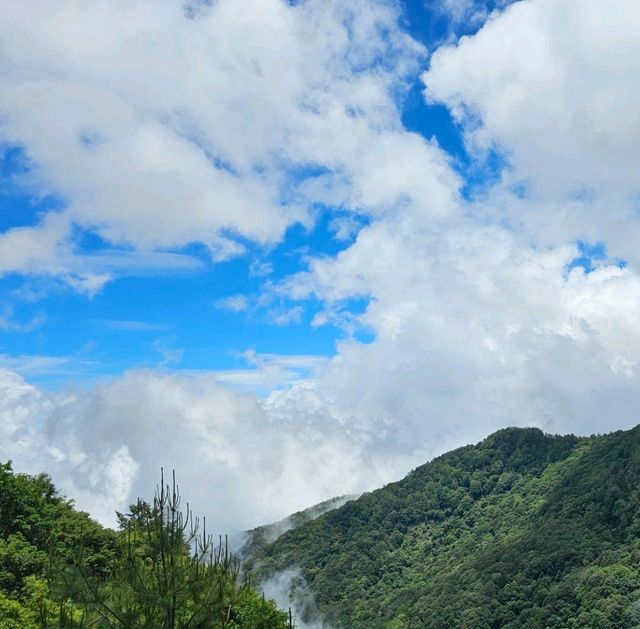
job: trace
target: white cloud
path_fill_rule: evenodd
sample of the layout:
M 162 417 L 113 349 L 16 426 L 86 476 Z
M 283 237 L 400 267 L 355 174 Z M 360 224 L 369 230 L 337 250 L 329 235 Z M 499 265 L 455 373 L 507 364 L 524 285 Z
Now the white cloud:
M 63 490 L 102 521 L 113 522 L 113 509 L 123 509 L 138 495 L 150 497 L 162 466 L 175 469 L 184 494 L 196 513 L 206 514 L 215 528 L 229 532 L 274 520 L 331 495 L 337 485 L 350 489 L 376 478 L 376 471 L 360 465 L 362 453 L 340 426 L 333 423 L 330 417 L 289 417 L 283 422 L 274 423 L 257 397 L 219 386 L 214 375 L 184 375 L 134 371 L 108 384 L 97 384 L 91 390 L 65 394 L 43 394 L 11 371 L 0 371 L 3 401 L 0 411 L 0 431 L 11 440 L 3 439 L 0 457 L 13 459 L 17 469 L 35 473 L 46 469 Z
M 170 327 L 170 325 L 136 320 L 99 319 L 94 322 L 110 329 L 133 332 L 148 332 L 167 331 Z
M 482 437 L 492 430 L 509 425 L 538 425 L 550 431 L 587 433 L 634 425 L 640 408 L 640 337 L 635 317 L 640 299 L 640 281 L 635 271 L 605 262 L 588 275 L 579 266 L 567 273 L 568 264 L 579 254 L 573 246 L 532 250 L 526 240 L 507 230 L 462 222 L 447 230 L 417 230 L 414 223 L 374 224 L 361 231 L 354 245 L 334 259 L 315 260 L 309 271 L 289 280 L 284 289 L 300 299 L 312 294 L 326 302 L 329 310 L 334 302 L 356 295 L 370 295 L 371 302 L 359 322 L 377 333 L 373 343 L 343 342 L 336 357 L 317 382 L 318 403 L 291 392 L 275 394 L 279 405 L 299 414 L 307 404 L 318 414 L 329 413 L 368 441 L 371 453 L 394 452 L 417 463 L 437 451 Z
M 502 229 L 461 223 L 445 232 L 419 231 L 413 223 L 365 227 L 352 247 L 336 260 L 316 264 L 311 274 L 299 277 L 299 290 L 310 291 L 329 303 L 352 293 L 354 286 L 374 298 L 361 319 L 378 334 L 373 343 L 344 342 L 331 360 L 247 355 L 257 373 L 205 374 L 138 371 L 83 391 L 61 395 L 43 394 L 11 372 L 4 372 L 3 432 L 10 436 L 0 455 L 31 471 L 50 470 L 63 489 L 103 519 L 137 495 L 148 495 L 160 465 L 175 469 L 195 509 L 210 516 L 219 528 L 229 531 L 269 521 L 333 495 L 361 491 L 398 477 L 436 453 L 481 438 L 491 431 L 509 425 L 536 425 L 553 432 L 598 432 L 635 425 L 640 409 L 640 338 L 636 318 L 640 280 L 633 270 L 605 263 L 589 274 L 577 267 L 567 273 L 567 265 L 578 252 L 571 246 L 534 251 L 516 235 Z M 250 391 L 263 388 L 272 391 L 264 400 Z M 372 250 L 385 263 L 370 265 Z
M 7 370 L 14 371 L 24 376 L 32 376 L 37 374 L 50 373 L 54 373 L 60 370 L 64 366 L 72 362 L 73 357 L 69 356 L 24 355 L 15 355 L 9 356 L 3 353 L 0 357 L 0 365 Z
M 255 277 L 264 277 L 269 275 L 273 273 L 273 267 L 272 263 L 259 261 L 260 260 L 254 260 L 251 264 L 249 270 L 250 276 Z
M 3 393 L 0 397 L 2 401 L 0 409 L 0 430 L 4 441 L 22 428 L 29 420 L 32 414 L 37 413 L 43 402 L 41 394 L 33 387 L 27 384 L 18 374 L 3 368 L 0 372 L 0 389 Z
M 219 309 L 239 313 L 247 310 L 249 306 L 248 298 L 244 295 L 238 294 L 217 300 L 215 301 L 215 307 Z
M 216 381 L 224 385 L 230 385 L 238 389 L 242 389 L 266 396 L 275 389 L 283 389 L 307 380 L 326 365 L 328 358 L 320 356 L 306 355 L 259 354 L 252 350 L 247 350 L 241 354 L 249 367 L 242 369 L 226 370 L 214 372 Z
M 493 430 L 509 425 L 536 425 L 552 432 L 600 432 L 635 425 L 640 409 L 640 336 L 636 316 L 640 295 L 640 280 L 633 270 L 605 262 L 590 273 L 566 267 L 578 252 L 573 246 L 535 250 L 514 232 L 466 221 L 443 230 L 419 229 L 411 218 L 396 223 L 378 222 L 363 229 L 354 244 L 337 258 L 314 262 L 309 273 L 297 276 L 285 288 L 300 297 L 312 292 L 328 305 L 359 292 L 372 298 L 360 321 L 377 333 L 370 345 L 346 340 L 332 359 L 246 354 L 251 370 L 203 374 L 136 371 L 80 391 L 52 394 L 39 391 L 8 370 L 3 372 L 2 432 L 12 438 L 3 442 L 0 457 L 14 459 L 19 469 L 50 471 L 63 490 L 103 520 L 138 495 L 149 495 L 161 466 L 175 470 L 196 512 L 206 513 L 216 527 L 229 532 L 267 522 L 334 495 L 359 492 L 397 478 L 435 454 L 480 439 Z
M 301 322 L 304 311 L 303 307 L 299 305 L 291 307 L 284 307 L 271 309 L 268 314 L 268 320 L 274 324 L 280 326 L 286 326 L 292 324 L 298 324 Z
M 170 364 L 174 364 L 179 363 L 182 359 L 184 354 L 184 350 L 180 348 L 176 348 L 171 346 L 172 339 L 159 339 L 153 342 L 152 347 L 161 355 L 162 360 L 158 366 L 160 367 L 164 367 Z
M 30 332 L 44 324 L 46 320 L 46 315 L 42 312 L 36 314 L 27 321 L 19 321 L 15 315 L 13 306 L 9 305 L 0 310 L 0 331 L 9 332 L 7 331 L 20 332 Z
M 288 224 L 309 220 L 305 206 L 337 193 L 346 206 L 378 213 L 423 196 L 422 210 L 433 216 L 451 213 L 457 183 L 442 152 L 418 136 L 402 131 L 395 97 L 425 51 L 397 27 L 397 11 L 383 2 L 307 2 L 290 5 L 279 0 L 221 0 L 190 20 L 177 0 L 88 4 L 78 1 L 31 0 L 2 6 L 0 24 L 3 52 L 0 64 L 0 140 L 24 147 L 32 169 L 18 179 L 35 193 L 55 193 L 67 203 L 65 211 L 45 217 L 39 227 L 14 230 L 0 236 L 0 271 L 65 273 L 73 223 L 96 231 L 106 240 L 141 250 L 180 247 L 193 241 L 207 244 L 214 259 L 224 259 L 244 251 L 235 234 L 262 243 L 278 242 Z M 71 283 L 94 293 L 109 278 L 108 274 L 84 276 L 76 267 Z M 326 174 L 299 184 L 299 171 L 310 166 Z
M 637 177 L 640 161 L 636 148 L 640 139 L 640 112 L 637 106 L 640 95 L 640 50 L 637 33 L 640 22 L 640 8 L 635 0 L 566 0 L 524 0 L 493 16 L 477 34 L 435 52 L 424 78 L 427 100 L 445 103 L 465 126 L 470 148 L 475 152 L 494 146 L 506 157 L 512 169 L 505 173 L 505 187 L 524 181 L 529 189 L 525 201 L 503 193 L 503 188 L 493 192 L 484 210 L 507 219 L 517 228 L 525 227 L 543 244 L 587 236 L 609 242 L 615 254 L 635 258 L 639 233 L 634 197 L 640 190 Z
M 335 238 L 341 241 L 347 241 L 353 238 L 358 232 L 361 227 L 361 223 L 352 216 L 339 216 L 332 219 L 329 224 L 329 229 L 335 234 Z
M 526 0 L 516 3 L 490 21 L 473 37 L 463 38 L 454 46 L 441 48 L 432 56 L 430 70 L 423 75 L 427 98 L 445 102 L 462 121 L 469 112 L 478 116 L 481 125 L 473 132 L 481 138 L 496 141 L 510 152 L 520 175 L 533 178 L 535 185 L 543 189 L 571 191 L 615 185 L 631 191 L 637 188 L 638 157 L 634 147 L 640 134 L 640 115 L 635 107 L 640 89 L 637 83 L 639 50 L 636 35 L 640 14 L 637 3 L 631 0 L 617 0 L 612 3 L 601 0 L 556 2 L 549 0 Z
M 73 288 L 92 297 L 102 289 L 115 275 L 132 274 L 142 275 L 169 270 L 175 273 L 196 270 L 201 263 L 190 256 L 163 251 L 145 251 L 105 249 L 95 253 L 82 253 L 74 246 L 70 233 L 72 226 L 68 216 L 54 212 L 46 215 L 38 226 L 32 227 L 15 227 L 0 234 L 0 275 L 18 272 L 30 275 L 43 275 L 57 277 Z

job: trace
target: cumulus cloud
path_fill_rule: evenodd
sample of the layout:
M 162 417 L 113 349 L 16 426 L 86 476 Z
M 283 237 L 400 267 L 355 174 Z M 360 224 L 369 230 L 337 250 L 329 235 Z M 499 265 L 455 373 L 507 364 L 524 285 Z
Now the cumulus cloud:
M 498 188 L 483 210 L 494 216 L 506 217 L 514 226 L 527 228 L 542 244 L 580 237 L 598 238 L 610 242 L 616 254 L 635 258 L 639 233 L 635 206 L 639 189 L 637 174 L 640 164 L 636 148 L 640 139 L 640 114 L 636 105 L 640 96 L 638 68 L 640 53 L 636 35 L 640 21 L 637 3 L 632 0 L 602 0 L 555 2 L 551 0 L 524 0 L 493 16 L 478 33 L 435 51 L 423 76 L 427 101 L 446 104 L 466 130 L 468 145 L 475 155 L 492 147 L 503 155 L 509 166 L 502 179 L 506 188 L 524 193 L 524 202 Z
M 263 244 L 278 241 L 289 224 L 309 221 L 307 205 L 334 197 L 347 207 L 383 212 L 423 196 L 422 211 L 438 215 L 452 211 L 456 180 L 439 148 L 402 129 L 396 100 L 425 51 L 398 27 L 398 11 L 384 2 L 309 2 L 290 4 L 276 0 L 221 0 L 201 12 L 188 11 L 176 0 L 87 4 L 74 0 L 63 3 L 41 0 L 3 6 L 0 24 L 1 58 L 0 141 L 24 148 L 30 168 L 17 179 L 35 193 L 54 193 L 63 200 L 64 210 L 44 217 L 40 226 L 19 229 L 0 235 L 0 271 L 68 273 L 73 224 L 94 231 L 109 242 L 143 251 L 181 247 L 192 242 L 205 243 L 216 261 L 242 253 L 241 237 Z M 83 278 L 76 269 L 77 286 L 93 293 L 110 277 L 105 274 Z M 88 261 L 75 259 L 75 267 Z
M 543 190 L 577 192 L 585 188 L 618 187 L 628 191 L 637 190 L 638 155 L 634 148 L 640 134 L 640 116 L 635 105 L 638 99 L 637 70 L 640 53 L 636 35 L 640 15 L 636 3 L 629 0 L 580 2 L 576 0 L 560 3 L 549 0 L 525 0 L 513 4 L 504 12 L 495 16 L 475 36 L 463 38 L 455 45 L 441 48 L 433 54 L 429 70 L 423 75 L 427 98 L 448 104 L 460 121 L 469 122 L 474 115 L 477 126 L 470 131 L 479 143 L 493 141 L 509 151 L 519 174 L 533 179 L 535 186 Z
M 329 305 L 355 295 L 366 295 L 372 300 L 359 322 L 377 334 L 373 343 L 346 342 L 340 346 L 338 355 L 317 383 L 318 398 L 293 391 L 272 396 L 289 413 L 301 413 L 303 408 L 313 408 L 314 414 L 331 413 L 367 442 L 373 457 L 395 450 L 417 463 L 438 451 L 477 439 L 497 428 L 509 425 L 536 425 L 553 432 L 575 431 L 582 434 L 635 425 L 640 407 L 638 372 L 640 339 L 634 313 L 640 302 L 640 280 L 633 270 L 605 260 L 590 273 L 571 263 L 580 255 L 574 245 L 533 250 L 524 238 L 501 228 L 461 222 L 447 231 L 420 231 L 411 223 L 372 225 L 361 231 L 354 245 L 334 259 L 315 260 L 309 271 L 290 278 L 283 289 L 301 300 L 312 294 Z
M 157 478 L 159 465 L 175 469 L 196 511 L 207 514 L 218 529 L 232 531 L 271 521 L 333 495 L 363 491 L 397 478 L 415 466 L 452 447 L 478 440 L 493 430 L 510 425 L 536 425 L 550 432 L 591 433 L 629 427 L 637 423 L 640 409 L 640 337 L 636 316 L 640 295 L 640 279 L 633 269 L 603 260 L 590 273 L 572 263 L 579 253 L 574 245 L 534 250 L 518 234 L 500 228 L 461 222 L 446 231 L 419 230 L 410 222 L 392 224 L 375 223 L 362 230 L 354 244 L 337 258 L 314 262 L 309 272 L 290 279 L 286 289 L 302 298 L 311 293 L 329 305 L 359 292 L 372 298 L 359 322 L 377 332 L 373 343 L 344 342 L 333 359 L 249 355 L 254 371 L 209 374 L 136 371 L 81 391 L 54 394 L 41 392 L 10 371 L 3 371 L 2 431 L 8 436 L 0 454 L 33 471 L 50 470 L 65 492 L 77 498 L 79 504 L 108 522 L 110 513 L 138 495 L 148 495 Z M 379 264 L 371 264 L 371 251 L 377 251 Z

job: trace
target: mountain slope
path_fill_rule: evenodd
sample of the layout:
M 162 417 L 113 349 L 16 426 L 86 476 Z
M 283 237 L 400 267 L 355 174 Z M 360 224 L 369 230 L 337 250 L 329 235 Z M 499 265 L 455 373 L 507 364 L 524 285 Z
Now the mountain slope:
M 241 558 L 249 558 L 262 552 L 264 548 L 288 531 L 299 527 L 321 516 L 328 512 L 339 508 L 350 501 L 356 499 L 359 495 L 343 495 L 326 500 L 291 515 L 279 521 L 257 527 L 246 532 L 239 553 Z
M 455 450 L 413 471 L 403 480 L 366 495 L 282 535 L 250 556 L 246 564 L 262 579 L 292 567 L 299 567 L 324 617 L 334 626 L 356 629 L 443 628 L 466 627 L 470 629 L 531 627 L 604 629 L 640 626 L 640 495 L 640 428 L 589 438 L 547 436 L 538 429 L 508 429 L 497 432 L 479 444 Z

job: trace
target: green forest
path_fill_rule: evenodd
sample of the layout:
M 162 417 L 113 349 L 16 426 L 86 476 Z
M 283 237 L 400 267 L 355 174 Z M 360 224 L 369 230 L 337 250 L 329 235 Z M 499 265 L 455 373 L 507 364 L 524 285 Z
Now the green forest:
M 126 514 L 118 513 L 118 531 L 100 526 L 85 513 L 75 510 L 72 503 L 59 495 L 49 477 L 17 474 L 7 462 L 0 466 L 0 629 L 117 627 L 159 629 L 284 629 L 291 626 L 289 614 L 277 609 L 274 603 L 257 593 L 241 575 L 238 561 L 229 553 L 223 540 L 214 538 L 207 533 L 205 523 L 196 520 L 182 500 L 174 479 L 168 484 L 162 478 L 152 504 L 138 500 Z
M 372 492 L 283 534 L 274 542 L 267 542 L 258 530 L 251 536 L 245 552 L 247 564 L 261 580 L 293 566 L 299 569 L 323 618 L 330 626 L 351 629 L 444 629 L 547 628 L 614 629 L 640 626 L 640 427 L 628 431 L 586 438 L 549 436 L 537 429 L 508 429 L 496 432 L 478 445 L 460 448 L 419 467 L 402 480 Z

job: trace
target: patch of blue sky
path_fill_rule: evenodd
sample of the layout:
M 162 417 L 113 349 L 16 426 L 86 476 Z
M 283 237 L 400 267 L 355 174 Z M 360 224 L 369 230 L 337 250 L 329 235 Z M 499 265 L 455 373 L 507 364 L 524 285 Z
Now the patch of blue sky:
M 580 254 L 567 264 L 565 268 L 565 275 L 575 268 L 582 268 L 585 273 L 590 273 L 597 269 L 601 264 L 613 264 L 624 269 L 627 265 L 627 261 L 620 259 L 610 259 L 607 253 L 606 243 L 601 241 L 593 243 L 578 240 L 576 244 Z
M 450 156 L 452 166 L 463 180 L 461 194 L 464 200 L 472 200 L 482 195 L 499 180 L 502 173 L 508 166 L 508 159 L 497 147 L 491 148 L 482 156 L 468 153 L 465 143 L 463 126 L 453 118 L 448 108 L 441 104 L 426 102 L 423 95 L 425 85 L 417 75 L 403 101 L 402 122 L 406 129 L 420 134 L 430 140 L 435 139 L 440 147 Z M 449 10 L 444 0 L 399 0 L 403 10 L 402 26 L 431 52 L 441 45 L 475 33 L 479 30 L 493 11 L 506 8 L 513 0 L 482 0 L 478 2 L 465 2 L 461 0 L 457 5 L 466 8 L 457 16 Z
M 24 177 L 30 172 L 30 165 L 27 157 L 22 147 L 12 146 L 4 146 L 0 158 L 0 233 L 16 227 L 28 227 L 38 224 L 43 214 L 52 210 L 60 209 L 63 205 L 61 200 L 52 195 L 39 196 L 24 186 Z
M 463 168 L 459 171 L 463 178 L 464 183 L 460 191 L 462 198 L 468 201 L 472 201 L 483 197 L 493 186 L 499 182 L 505 170 L 509 168 L 509 161 L 503 153 L 494 148 L 490 148 L 481 156 L 476 156 L 466 161 Z M 530 192 L 528 181 L 516 182 L 511 191 L 520 198 L 525 198 L 529 196 Z
M 27 173 L 30 168 L 29 161 L 23 148 L 19 146 L 11 145 L 0 146 L 2 152 L 0 159 L 0 177 L 4 180 L 5 178 Z
M 421 135 L 429 140 L 434 140 L 448 154 L 452 168 L 459 174 L 463 182 L 460 192 L 463 199 L 470 201 L 479 197 L 488 191 L 490 187 L 499 181 L 504 169 L 508 168 L 508 158 L 496 148 L 490 148 L 482 155 L 471 155 L 466 149 L 463 126 L 455 121 L 445 105 L 426 103 L 422 94 L 424 87 L 422 81 L 417 81 L 408 92 L 403 108 L 402 119 L 405 128 Z
M 353 213 L 341 208 L 332 208 L 318 204 L 315 208 L 314 224 L 311 230 L 300 224 L 295 224 L 288 229 L 283 241 L 274 251 L 275 259 L 280 261 L 284 264 L 292 262 L 291 252 L 312 252 L 316 255 L 323 256 L 334 256 L 341 250 L 349 246 L 357 235 L 357 231 L 368 224 L 370 220 L 366 216 Z M 341 219 L 348 219 L 354 222 L 354 230 L 348 237 L 340 238 L 335 238 L 336 221 Z M 287 271 L 302 270 L 304 259 L 297 262 L 297 267 L 289 267 Z
M 281 297 L 263 298 L 269 291 L 268 285 L 307 268 L 307 256 L 334 255 L 351 241 L 338 241 L 332 236 L 332 221 L 345 212 L 318 208 L 317 222 L 311 230 L 297 224 L 288 229 L 283 242 L 270 249 L 245 241 L 246 254 L 220 263 L 211 263 L 205 246 L 193 244 L 179 252 L 203 261 L 201 268 L 176 274 L 172 272 L 138 273 L 118 277 L 90 299 L 66 286 L 44 278 L 26 278 L 14 275 L 0 279 L 0 290 L 14 308 L 15 326 L 0 330 L 0 353 L 10 355 L 33 355 L 65 358 L 73 367 L 76 379 L 113 375 L 127 369 L 165 366 L 174 369 L 220 370 L 241 368 L 242 352 L 249 349 L 259 353 L 333 355 L 336 341 L 345 336 L 345 331 L 333 323 L 313 328 L 311 321 L 322 305 L 312 300 L 300 304 Z M 97 255 L 113 246 L 93 232 L 76 228 L 74 239 L 80 252 L 89 255 Z M 219 300 L 238 295 L 245 296 L 247 307 L 234 312 L 217 306 Z M 47 314 L 34 330 L 19 332 L 17 324 L 31 322 L 38 313 Z M 60 375 L 45 372 L 31 374 L 31 381 L 45 384 Z M 354 312 L 362 310 L 362 303 L 355 301 L 343 305 Z
M 374 342 L 376 338 L 374 330 L 363 324 L 359 317 L 364 314 L 371 302 L 370 296 L 359 296 L 342 301 L 340 305 L 344 312 L 350 314 L 347 329 L 349 338 L 363 344 L 370 344 Z
M 412 37 L 426 46 L 428 51 L 432 51 L 439 45 L 449 38 L 453 27 L 453 22 L 450 15 L 442 9 L 443 0 L 400 0 L 400 5 L 402 9 L 401 25 Z
M 105 239 L 95 230 L 83 228 L 75 224 L 72 228 L 71 238 L 78 250 L 87 253 L 106 250 L 104 249 L 113 249 L 114 245 Z M 121 249 L 131 249 L 128 247 L 121 247 Z
M 464 144 L 462 129 L 453 119 L 449 111 L 443 104 L 429 104 L 425 102 L 423 95 L 424 84 L 419 79 L 412 86 L 407 94 L 403 104 L 402 121 L 405 128 L 421 135 L 430 140 L 435 138 L 439 146 L 452 157 L 454 164 L 458 164 L 458 169 L 469 163 L 469 157 Z
M 200 369 L 213 370 L 237 368 L 241 352 L 250 349 L 258 353 L 299 354 L 332 355 L 337 332 L 333 325 L 312 329 L 309 324 L 313 313 L 304 308 L 299 319 L 284 325 L 276 325 L 266 311 L 253 309 L 246 312 L 231 312 L 216 307 L 216 296 L 224 292 L 235 292 L 250 283 L 241 281 L 247 269 L 237 261 L 217 265 L 205 274 L 193 274 L 181 277 L 125 277 L 109 284 L 91 300 L 70 290 L 48 291 L 43 299 L 35 304 L 27 304 L 14 314 L 23 325 L 38 312 L 46 312 L 46 318 L 36 329 L 22 333 L 13 328 L 0 331 L 0 354 L 66 357 L 70 362 L 82 364 L 85 376 L 116 374 L 126 369 L 166 366 L 175 369 Z M 16 291 L 25 288 L 13 278 Z M 11 277 L 2 281 L 2 288 L 6 289 Z M 280 308 L 295 307 L 286 302 Z
M 478 0 L 474 2 L 462 0 L 446 2 L 446 0 L 399 0 L 403 13 L 402 27 L 413 37 L 425 45 L 431 53 L 442 44 L 458 39 L 463 36 L 473 35 L 482 27 L 486 20 L 493 11 L 503 9 L 517 0 Z

